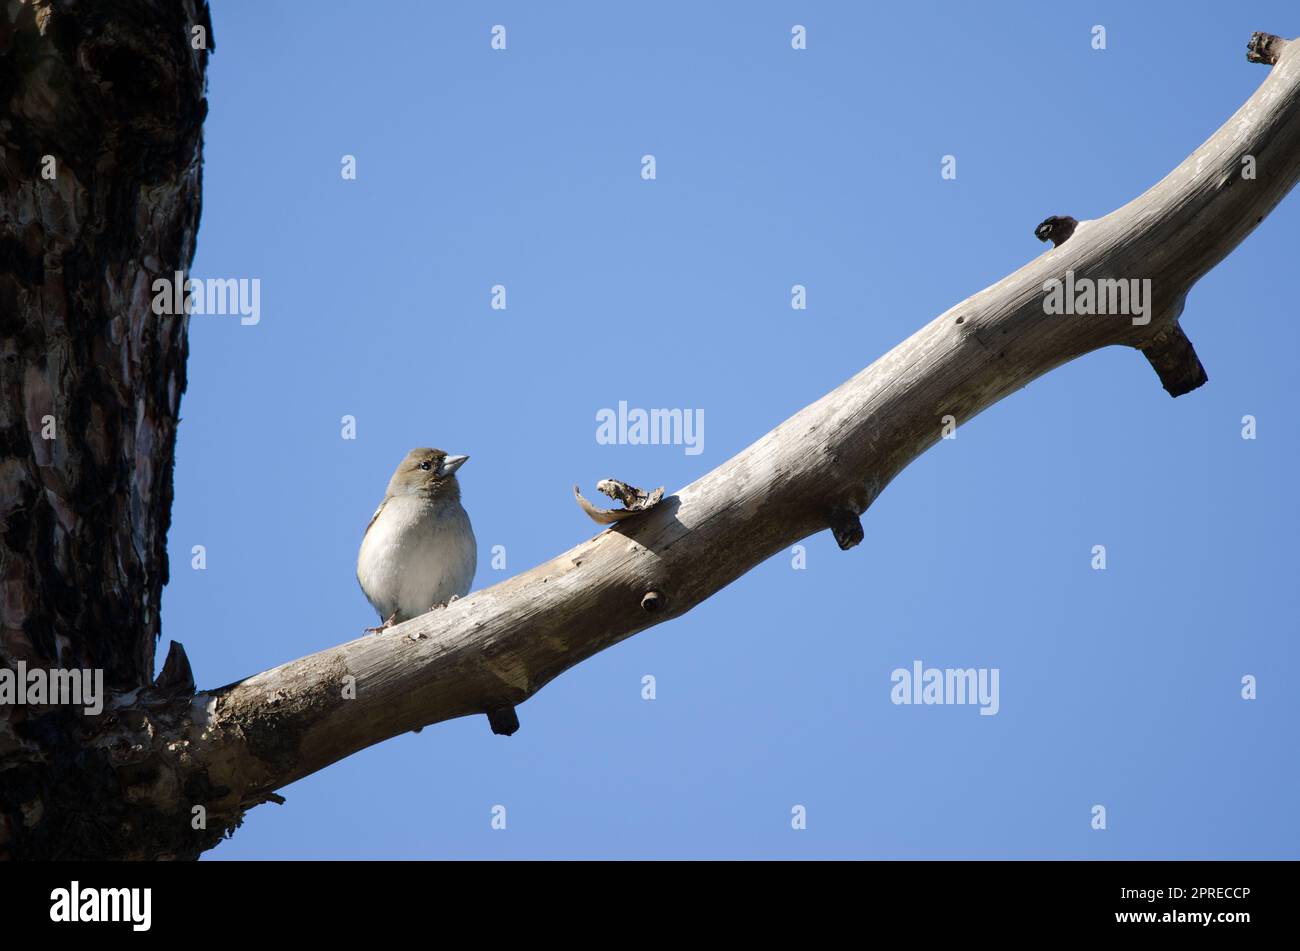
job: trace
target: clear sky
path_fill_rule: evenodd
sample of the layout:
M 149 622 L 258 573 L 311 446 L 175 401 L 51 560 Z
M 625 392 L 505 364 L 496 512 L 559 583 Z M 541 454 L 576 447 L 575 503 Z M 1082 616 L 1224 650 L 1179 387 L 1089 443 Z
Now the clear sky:
M 1048 214 L 1100 217 L 1153 185 L 1226 120 L 1268 74 L 1244 59 L 1251 31 L 1300 35 L 1294 2 L 1188 3 L 386 3 L 215 3 L 202 220 L 193 277 L 260 279 L 260 322 L 193 317 L 162 630 L 185 645 L 201 686 L 214 687 L 352 638 L 376 620 L 354 577 L 357 546 L 394 466 L 412 446 L 472 455 L 459 476 L 480 547 L 476 589 L 538 564 L 596 533 L 570 495 L 609 475 L 671 492 L 701 476 L 958 302 L 1043 252 L 1032 231 Z M 865 542 L 845 554 L 826 531 L 762 565 L 685 616 L 640 634 L 563 675 L 519 708 L 520 732 L 498 738 L 482 716 L 433 726 L 371 748 L 285 789 L 287 804 L 259 806 L 211 858 L 647 857 L 1086 858 L 1299 858 L 1298 771 L 1296 293 L 1300 197 L 1294 194 L 1190 294 L 1183 322 L 1209 373 L 1209 385 L 1172 401 L 1140 354 L 1115 347 L 1065 365 L 967 423 L 907 468 L 864 515 Z M 892 704 L 892 671 L 922 665 L 999 670 L 999 707 Z M 704 411 L 703 447 L 601 444 L 596 415 L 619 405 Z M 791 309 L 792 285 L 807 287 L 807 309 Z M 807 49 L 791 49 L 793 25 L 806 26 Z M 493 25 L 506 27 L 506 50 L 491 49 Z M 1242 439 L 1242 416 L 1257 418 L 1257 439 Z M 506 287 L 506 309 L 491 308 L 493 285 Z M 941 178 L 943 156 L 956 156 L 956 179 Z M 1257 700 L 1241 698 L 1246 675 L 1257 677 Z M 1106 50 L 1091 48 L 1095 24 L 1106 27 Z M 191 568 L 193 546 L 205 546 L 206 569 Z M 506 806 L 506 829 L 490 826 L 495 805 Z

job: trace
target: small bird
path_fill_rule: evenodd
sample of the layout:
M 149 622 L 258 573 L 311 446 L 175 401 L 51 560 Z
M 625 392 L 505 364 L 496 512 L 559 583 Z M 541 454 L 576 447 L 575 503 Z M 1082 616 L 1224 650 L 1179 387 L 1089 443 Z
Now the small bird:
M 382 621 L 381 627 L 367 629 L 373 633 L 447 604 L 468 593 L 476 570 L 477 546 L 468 515 L 460 503 L 460 486 L 454 474 L 470 458 L 466 455 L 450 455 L 439 449 L 417 448 L 410 451 L 395 470 L 384 497 L 368 525 L 359 550 L 357 575 L 360 586 Z

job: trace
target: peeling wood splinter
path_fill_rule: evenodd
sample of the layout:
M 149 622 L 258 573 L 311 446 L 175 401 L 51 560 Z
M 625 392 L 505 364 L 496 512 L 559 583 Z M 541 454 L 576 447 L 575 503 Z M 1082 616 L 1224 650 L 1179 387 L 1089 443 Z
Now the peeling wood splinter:
M 582 496 L 577 485 L 573 487 L 575 498 L 581 508 L 591 519 L 599 524 L 608 524 L 626 519 L 651 509 L 662 500 L 664 491 L 662 486 L 648 493 L 641 489 L 620 480 L 609 478 L 596 483 L 598 491 L 623 504 L 624 509 L 602 509 L 595 506 Z
M 171 640 L 168 654 L 163 667 L 154 685 L 154 689 L 161 694 L 192 696 L 196 691 L 196 684 L 191 667 L 182 644 Z

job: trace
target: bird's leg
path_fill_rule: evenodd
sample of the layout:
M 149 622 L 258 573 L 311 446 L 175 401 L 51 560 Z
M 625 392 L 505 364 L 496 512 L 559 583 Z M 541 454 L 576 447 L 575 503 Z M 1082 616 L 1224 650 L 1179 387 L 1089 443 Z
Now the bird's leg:
M 363 633 L 368 634 L 376 634 L 384 631 L 394 625 L 397 614 L 396 609 L 379 627 L 369 627 L 364 629 Z

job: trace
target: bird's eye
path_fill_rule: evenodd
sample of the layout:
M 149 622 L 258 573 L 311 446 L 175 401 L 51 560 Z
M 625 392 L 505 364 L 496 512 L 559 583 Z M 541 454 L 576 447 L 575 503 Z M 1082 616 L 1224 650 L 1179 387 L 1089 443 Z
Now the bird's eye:
M 431 462 L 426 460 L 420 463 L 419 466 L 420 469 L 426 471 L 430 470 L 432 467 Z

